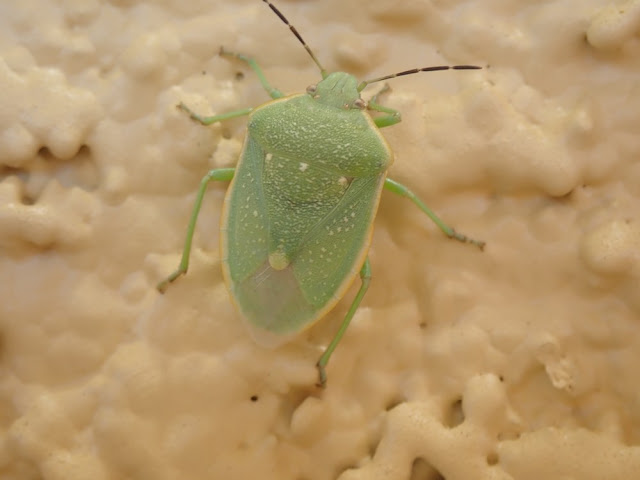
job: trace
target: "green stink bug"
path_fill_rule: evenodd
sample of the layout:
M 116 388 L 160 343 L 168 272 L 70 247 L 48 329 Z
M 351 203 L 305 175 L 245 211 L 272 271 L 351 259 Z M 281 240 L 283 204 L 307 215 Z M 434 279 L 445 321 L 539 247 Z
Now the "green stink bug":
M 406 187 L 386 177 L 394 155 L 378 129 L 400 122 L 400 113 L 377 103 L 378 92 L 367 104 L 359 95 L 368 84 L 423 71 L 477 69 L 481 67 L 465 65 L 418 68 L 361 82 L 344 72 L 327 73 L 301 36 L 278 9 L 267 0 L 263 0 L 299 40 L 321 71 L 322 80 L 302 93 L 286 96 L 269 84 L 254 59 L 221 49 L 221 54 L 243 60 L 256 74 L 272 100 L 260 106 L 203 118 L 182 104 L 178 106 L 201 124 L 207 125 L 235 117 L 249 115 L 248 130 L 237 167 L 212 170 L 202 179 L 188 228 L 179 268 L 157 285 L 162 293 L 169 284 L 187 271 L 195 224 L 208 183 L 213 180 L 231 181 L 223 207 L 220 244 L 224 278 L 235 304 L 258 336 L 284 339 L 303 330 L 325 315 L 344 295 L 358 273 L 362 283 L 337 333 L 317 362 L 319 385 L 325 386 L 327 364 L 362 300 L 370 283 L 371 271 L 368 255 L 376 212 L 383 188 L 408 198 L 434 221 L 447 236 L 482 247 L 485 243 L 455 232 Z M 366 110 L 384 114 L 372 118 Z

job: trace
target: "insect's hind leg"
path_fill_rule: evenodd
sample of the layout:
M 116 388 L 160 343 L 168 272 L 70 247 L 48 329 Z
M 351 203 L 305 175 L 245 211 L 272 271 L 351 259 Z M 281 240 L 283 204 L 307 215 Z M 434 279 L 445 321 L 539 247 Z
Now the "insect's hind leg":
M 336 334 L 327 348 L 319 359 L 316 365 L 318 370 L 319 378 L 318 386 L 324 388 L 327 378 L 326 371 L 326 367 L 332 354 L 342 338 L 346 331 L 365 294 L 369 287 L 372 274 L 369 259 L 367 257 L 359 273 L 361 281 L 361 285 L 345 317 Z
M 283 97 L 284 95 L 281 91 L 271 85 L 266 78 L 261 68 L 254 59 L 243 54 L 228 51 L 221 47 L 220 52 L 220 56 L 225 56 L 234 57 L 248 64 L 248 65 L 256 74 L 260 82 L 271 98 L 275 99 Z
M 485 245 L 484 241 L 474 239 L 456 231 L 442 220 L 407 187 L 389 178 L 387 178 L 384 185 L 385 189 L 389 190 L 410 200 L 432 220 L 440 229 L 443 233 L 449 237 L 465 243 L 471 243 L 483 249 Z
M 162 293 L 170 286 L 168 285 L 187 272 L 189 264 L 189 260 L 192 242 L 193 237 L 198 216 L 207 187 L 210 181 L 231 181 L 235 172 L 235 168 L 221 168 L 209 171 L 201 180 L 199 189 L 197 193 L 195 202 L 189 224 L 187 230 L 181 261 L 177 269 L 162 281 L 158 283 L 156 288 Z

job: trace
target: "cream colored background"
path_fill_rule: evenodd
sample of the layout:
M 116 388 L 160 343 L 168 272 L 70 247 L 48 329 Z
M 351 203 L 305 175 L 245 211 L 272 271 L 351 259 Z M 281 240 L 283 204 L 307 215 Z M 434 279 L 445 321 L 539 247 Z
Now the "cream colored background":
M 488 242 L 484 252 L 448 240 L 408 201 L 384 193 L 370 253 L 374 276 L 370 291 L 330 364 L 327 390 L 316 390 L 314 361 L 335 331 L 354 291 L 326 319 L 277 350 L 266 350 L 252 343 L 222 284 L 218 252 L 218 220 L 225 186 L 211 186 L 198 226 L 190 273 L 161 296 L 153 286 L 176 266 L 197 184 L 208 168 L 233 165 L 244 137 L 243 119 L 205 129 L 174 108 L 180 100 L 205 114 L 257 105 L 267 99 L 251 71 L 217 56 L 220 45 L 258 57 L 272 83 L 286 91 L 300 91 L 318 79 L 318 72 L 295 39 L 261 1 L 24 0 L 0 5 L 0 478 L 13 480 L 212 479 L 532 479 L 634 479 L 640 471 L 640 249 L 640 3 L 591 0 L 519 1 L 277 1 L 329 70 L 347 70 L 363 78 L 439 63 L 472 63 L 491 66 L 479 72 L 442 72 L 395 79 L 383 103 L 402 110 L 404 122 L 384 131 L 397 156 L 390 176 L 408 184 L 457 229 Z

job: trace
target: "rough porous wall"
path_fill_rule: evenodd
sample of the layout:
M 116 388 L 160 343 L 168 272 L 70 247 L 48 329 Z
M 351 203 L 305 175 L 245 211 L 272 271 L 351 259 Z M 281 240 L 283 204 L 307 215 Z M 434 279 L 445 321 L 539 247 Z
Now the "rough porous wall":
M 219 250 L 219 219 L 226 185 L 209 187 L 195 233 L 189 273 L 160 295 L 154 286 L 178 265 L 186 227 L 201 177 L 211 168 L 233 166 L 241 152 L 246 122 L 241 118 L 206 128 L 175 107 L 180 101 L 206 115 L 258 105 L 269 98 L 248 66 L 217 56 L 221 46 L 258 58 L 268 80 L 285 92 L 299 92 L 320 79 L 318 70 L 292 34 L 261 0 L 104 0 L 24 0 L 0 5 L 0 478 L 11 480 L 223 480 L 329 480 L 636 479 L 640 470 L 640 72 L 640 1 L 497 1 L 280 0 L 276 2 L 329 71 L 347 71 L 362 79 L 429 65 L 467 63 L 485 67 L 479 71 L 426 73 L 394 79 L 379 102 L 403 112 L 403 123 L 382 130 L 396 156 L 388 175 L 410 187 L 457 230 L 488 242 L 484 251 L 447 239 L 410 201 L 383 192 L 370 253 L 373 276 L 369 292 L 329 365 L 327 389 L 317 389 L 315 362 L 338 328 L 360 281 L 328 316 L 276 349 L 266 349 L 253 342 L 223 283 Z M 366 99 L 381 88 L 380 83 L 365 90 Z

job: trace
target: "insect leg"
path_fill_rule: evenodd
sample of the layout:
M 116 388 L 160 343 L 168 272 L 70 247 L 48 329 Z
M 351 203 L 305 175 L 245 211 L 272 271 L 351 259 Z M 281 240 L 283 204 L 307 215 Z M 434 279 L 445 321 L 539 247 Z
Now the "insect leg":
M 221 47 L 220 51 L 220 55 L 234 57 L 248 64 L 248 65 L 257 75 L 259 80 L 263 87 L 271 97 L 271 98 L 275 99 L 283 97 L 284 95 L 281 91 L 274 87 L 269 83 L 257 62 L 252 58 L 245 55 L 228 51 Z
M 371 278 L 371 268 L 368 256 L 360 271 L 361 285 L 345 317 L 336 334 L 331 342 L 317 362 L 317 366 L 319 375 L 319 379 L 318 386 L 325 388 L 327 377 L 325 369 L 333 352 L 342 338 L 363 298 L 369 286 Z
M 202 116 L 198 114 L 193 111 L 182 102 L 177 107 L 182 110 L 188 114 L 190 118 L 204 125 L 210 125 L 214 123 L 241 116 L 248 115 L 254 108 L 248 108 L 240 110 L 229 112 L 222 114 L 211 116 Z
M 386 189 L 391 191 L 410 200 L 428 216 L 442 231 L 446 235 L 459 241 L 476 245 L 481 249 L 484 249 L 485 241 L 476 240 L 465 235 L 457 232 L 443 221 L 430 209 L 407 187 L 389 178 L 386 178 L 384 186 Z
M 221 48 L 220 55 L 234 57 L 247 63 L 250 68 L 255 72 L 264 88 L 270 96 L 274 99 L 280 98 L 284 96 L 282 92 L 271 85 L 266 78 L 262 70 L 254 59 L 241 54 L 227 51 Z M 201 116 L 193 111 L 182 102 L 177 107 L 185 112 L 194 120 L 204 125 L 210 125 L 214 123 L 250 114 L 253 110 L 253 107 L 211 116 Z
M 388 114 L 374 118 L 374 122 L 377 127 L 381 128 L 393 125 L 401 122 L 401 113 L 397 110 L 378 104 L 377 100 L 380 95 L 391 89 L 386 83 L 383 88 L 376 94 L 372 97 L 368 103 L 368 109 Z
M 189 222 L 181 260 L 177 269 L 157 285 L 157 289 L 163 294 L 169 284 L 187 272 L 193 236 L 195 229 L 197 219 L 209 181 L 229 181 L 234 177 L 235 168 L 221 168 L 209 171 L 202 179 L 197 194 L 191 217 Z

